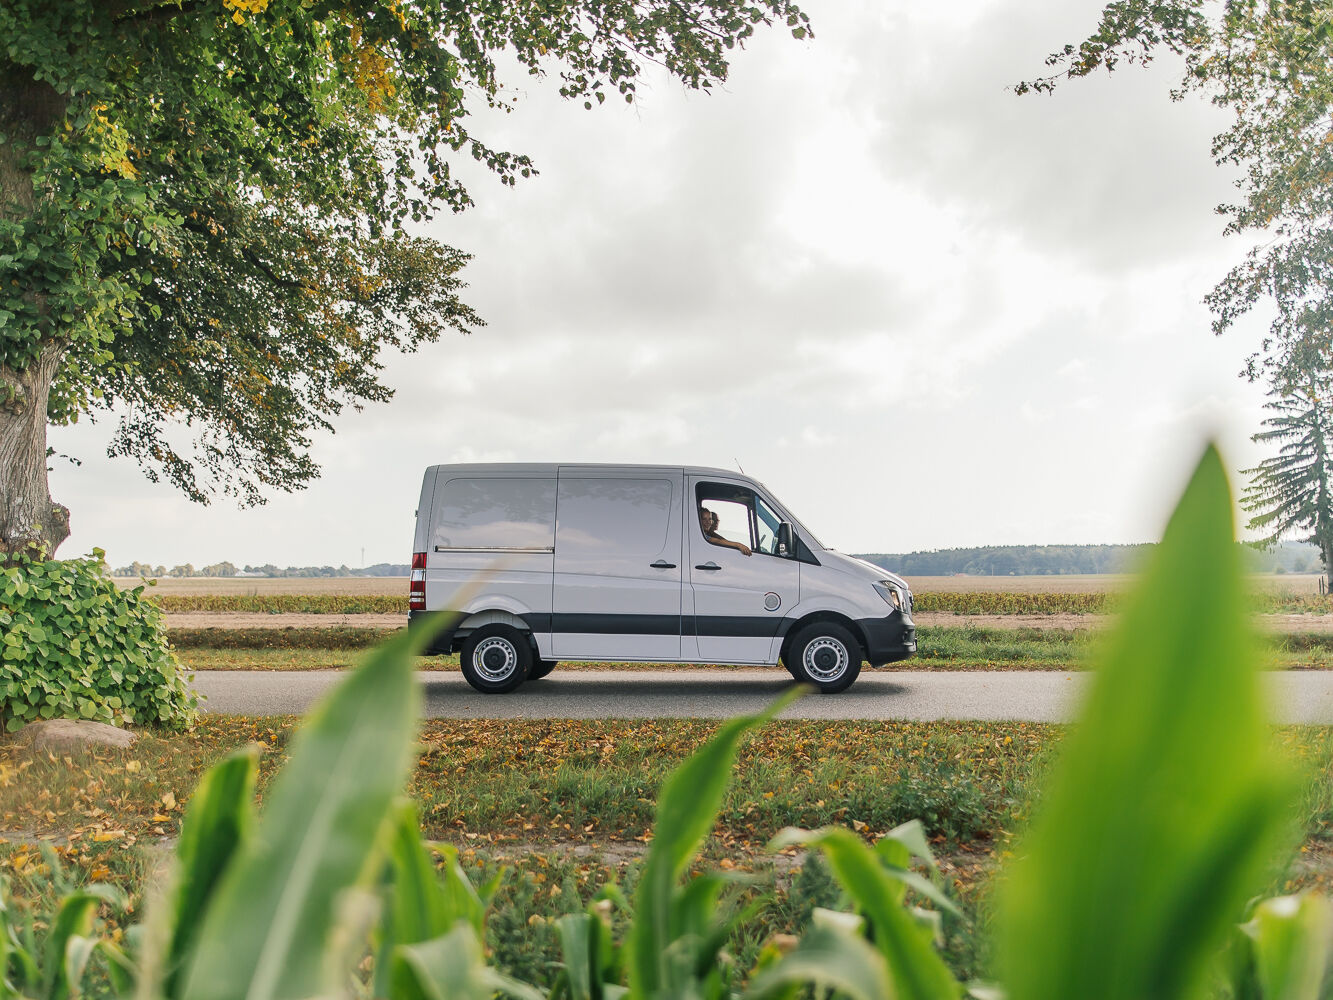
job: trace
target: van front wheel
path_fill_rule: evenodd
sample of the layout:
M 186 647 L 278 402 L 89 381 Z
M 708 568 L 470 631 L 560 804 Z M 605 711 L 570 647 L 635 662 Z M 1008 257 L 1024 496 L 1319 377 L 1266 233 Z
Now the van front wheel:
M 793 637 L 785 661 L 790 671 L 797 680 L 814 685 L 824 694 L 842 692 L 856 680 L 861 668 L 861 651 L 859 643 L 848 629 L 836 623 L 825 622 L 809 625 Z
M 475 689 L 484 693 L 506 693 L 518 687 L 528 675 L 532 660 L 531 648 L 524 634 L 511 626 L 497 624 L 475 629 L 462 645 L 460 663 L 465 680 Z

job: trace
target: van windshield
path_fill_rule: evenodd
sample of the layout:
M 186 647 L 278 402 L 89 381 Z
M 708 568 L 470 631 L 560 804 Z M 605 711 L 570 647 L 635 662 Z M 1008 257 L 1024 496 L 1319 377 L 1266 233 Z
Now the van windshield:
M 777 534 L 781 519 L 757 493 L 755 499 L 755 507 L 757 538 L 756 550 L 769 554 L 777 554 Z
M 827 548 L 824 545 L 803 522 L 788 510 L 787 517 L 798 528 L 801 535 L 809 541 L 813 541 L 815 545 L 821 548 Z M 760 499 L 763 509 L 771 510 L 762 499 L 757 496 L 757 499 Z M 774 512 L 773 514 L 779 522 L 783 519 Z M 776 526 L 771 530 L 776 534 Z

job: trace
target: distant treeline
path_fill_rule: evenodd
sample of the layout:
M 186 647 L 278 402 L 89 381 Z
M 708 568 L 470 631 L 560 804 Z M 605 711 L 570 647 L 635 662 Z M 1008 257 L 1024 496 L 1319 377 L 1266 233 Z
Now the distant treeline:
M 863 554 L 858 557 L 901 575 L 912 576 L 986 575 L 1007 576 L 1115 574 L 1135 571 L 1154 546 L 1145 543 L 1129 545 L 1027 545 L 948 549 L 900 554 Z M 1313 545 L 1286 541 L 1268 552 L 1241 545 L 1247 565 L 1252 572 L 1283 573 L 1319 572 L 1320 568 L 1318 551 Z
M 1136 544 L 1132 545 L 1028 545 L 961 548 L 897 554 L 873 553 L 856 556 L 897 573 L 909 576 L 987 575 L 1006 576 L 1115 574 L 1133 571 L 1154 545 Z M 170 568 L 137 562 L 112 570 L 118 577 L 235 577 L 240 575 L 275 578 L 362 577 L 407 577 L 411 568 L 406 564 L 381 563 L 362 568 L 316 566 L 280 568 L 272 564 L 238 567 L 228 561 L 196 568 L 190 563 Z M 1246 545 L 1241 546 L 1251 572 L 1280 573 L 1320 572 L 1318 550 L 1312 545 L 1286 541 L 1270 551 L 1260 551 Z

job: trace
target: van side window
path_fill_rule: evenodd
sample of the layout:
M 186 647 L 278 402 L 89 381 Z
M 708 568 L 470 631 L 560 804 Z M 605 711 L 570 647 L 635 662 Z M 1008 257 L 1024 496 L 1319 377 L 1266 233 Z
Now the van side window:
M 627 479 L 618 478 L 588 479 L 562 476 L 559 486 L 558 521 L 558 545 L 562 558 L 572 554 L 595 555 L 608 552 L 623 555 L 651 555 L 660 552 L 666 540 L 673 497 L 672 483 L 667 480 Z
M 536 478 L 454 478 L 436 488 L 430 543 L 433 549 L 551 549 L 554 544 L 556 480 Z
M 763 498 L 750 489 L 730 484 L 701 482 L 696 485 L 696 505 L 698 509 L 706 510 L 717 516 L 717 534 L 731 542 L 742 542 L 748 545 L 754 553 L 777 555 L 777 536 L 781 518 Z

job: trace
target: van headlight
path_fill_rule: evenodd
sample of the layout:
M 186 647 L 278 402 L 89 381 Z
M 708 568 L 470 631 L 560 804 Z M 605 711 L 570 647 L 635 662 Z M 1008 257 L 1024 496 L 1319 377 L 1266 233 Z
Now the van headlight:
M 882 580 L 873 584 L 876 591 L 894 610 L 905 611 L 909 606 L 909 599 L 903 591 L 895 584 L 887 580 Z

